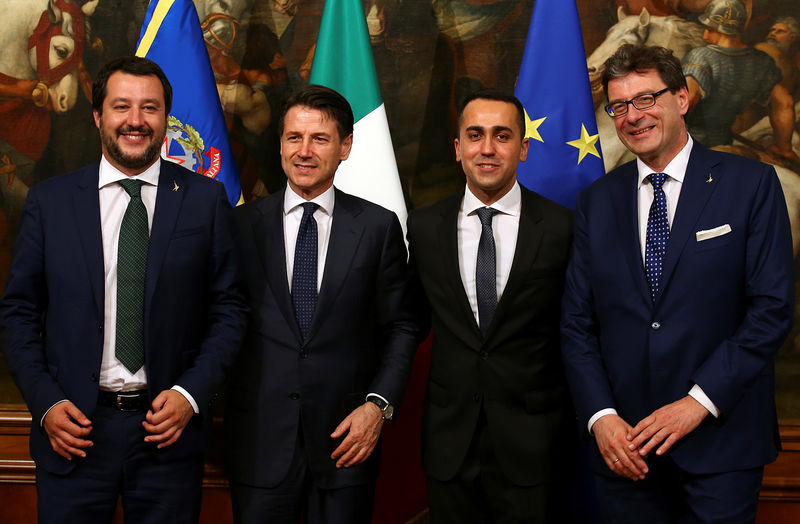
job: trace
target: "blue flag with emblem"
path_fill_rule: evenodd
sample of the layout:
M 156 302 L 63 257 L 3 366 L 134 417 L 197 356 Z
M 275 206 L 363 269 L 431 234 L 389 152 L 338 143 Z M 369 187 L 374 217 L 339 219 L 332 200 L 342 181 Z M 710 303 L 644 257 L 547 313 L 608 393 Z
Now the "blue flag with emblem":
M 571 209 L 575 208 L 577 193 L 604 173 L 578 12 L 574 0 L 536 0 L 534 7 L 515 92 L 525 108 L 526 135 L 530 143 L 526 162 L 519 164 L 517 175 L 521 184 Z
M 237 205 L 243 201 L 239 176 L 233 158 L 224 117 L 197 13 L 192 0 L 150 0 L 141 30 L 135 55 L 153 60 L 163 69 L 173 88 L 173 100 L 167 126 L 166 150 L 161 150 L 164 158 L 203 175 L 223 182 L 231 205 Z

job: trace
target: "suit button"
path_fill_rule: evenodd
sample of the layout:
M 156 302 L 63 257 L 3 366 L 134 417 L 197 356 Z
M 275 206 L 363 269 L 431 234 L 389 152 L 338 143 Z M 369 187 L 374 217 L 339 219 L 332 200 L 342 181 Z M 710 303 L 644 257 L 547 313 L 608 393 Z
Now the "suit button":
M 299 355 L 301 359 L 303 359 L 307 358 L 308 354 L 307 352 L 303 351 L 301 351 Z
M 651 328 L 654 330 L 659 330 L 661 326 L 662 325 L 658 322 L 656 321 L 651 323 Z
M 98 378 L 96 373 L 92 373 L 91 377 L 91 381 L 93 382 L 97 382 Z
M 297 393 L 291 393 L 290 395 L 290 399 L 295 400 L 299 399 L 300 397 L 301 396 Z
M 100 324 L 99 326 L 98 324 L 99 331 L 103 331 L 103 329 L 104 329 L 102 324 Z
M 482 351 L 479 353 L 479 357 L 483 360 L 486 360 L 488 357 L 488 352 L 484 351 Z
M 481 396 L 479 393 L 475 393 L 473 396 L 473 401 L 476 402 L 480 402 L 481 398 Z

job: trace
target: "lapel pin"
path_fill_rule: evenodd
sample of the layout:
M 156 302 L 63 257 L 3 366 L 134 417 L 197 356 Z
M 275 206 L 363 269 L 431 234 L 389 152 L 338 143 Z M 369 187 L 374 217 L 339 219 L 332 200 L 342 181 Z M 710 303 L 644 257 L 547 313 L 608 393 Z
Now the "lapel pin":
M 712 174 L 710 173 L 709 173 L 707 178 L 706 183 L 710 183 L 713 182 Z
M 173 190 L 175 192 L 177 192 L 179 189 L 179 187 L 177 183 L 173 180 L 173 185 L 174 183 Z

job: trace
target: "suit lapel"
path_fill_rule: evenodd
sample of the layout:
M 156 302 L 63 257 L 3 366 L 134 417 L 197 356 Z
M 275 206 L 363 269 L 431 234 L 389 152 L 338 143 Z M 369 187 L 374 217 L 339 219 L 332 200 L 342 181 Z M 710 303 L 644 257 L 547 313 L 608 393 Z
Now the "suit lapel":
M 694 230 L 700 215 L 723 174 L 719 172 L 713 172 L 713 183 L 705 183 L 716 164 L 703 146 L 695 142 L 690 157 L 668 241 L 661 280 L 662 295 L 666 290 L 675 268 L 686 245 Z
M 145 306 L 145 323 L 147 321 L 153 296 L 158 282 L 161 269 L 163 264 L 182 203 L 187 190 L 183 181 L 183 173 L 169 162 L 161 160 L 156 202 L 148 249 L 146 283 Z M 177 186 L 179 190 L 173 190 Z
M 101 318 L 105 307 L 104 298 L 104 257 L 100 216 L 98 180 L 99 174 L 99 166 L 95 165 L 85 169 L 83 176 L 75 190 L 73 197 L 73 203 L 80 242 L 84 255 L 95 305 Z
M 356 219 L 362 211 L 361 203 L 336 189 L 331 229 L 322 281 L 317 304 L 308 339 L 312 338 L 323 321 L 327 313 L 331 308 L 347 276 L 364 230 L 363 225 Z
M 513 303 L 513 296 L 522 286 L 522 282 L 528 274 L 528 270 L 533 264 L 538 254 L 543 236 L 543 229 L 536 226 L 542 219 L 541 210 L 535 206 L 533 194 L 521 186 L 521 199 L 522 197 L 517 240 L 512 264 L 508 279 L 494 316 L 487 332 L 487 340 L 497 328 L 497 326 L 502 324 L 502 319 L 509 304 Z
M 635 286 L 646 300 L 651 303 L 649 285 L 647 281 L 642 258 L 638 224 L 638 189 L 637 185 L 638 173 L 635 161 L 620 167 L 619 175 L 615 175 L 608 187 L 617 225 L 617 233 L 623 253 Z
M 450 294 L 454 299 L 454 305 L 456 312 L 462 319 L 461 325 L 470 326 L 473 340 L 481 341 L 482 337 L 479 326 L 471 308 L 464 284 L 461 278 L 458 248 L 458 216 L 463 196 L 451 199 L 450 204 L 443 210 L 437 232 L 440 246 L 442 250 L 441 263 L 445 269 L 442 273 L 445 275 L 446 283 L 450 288 Z
M 272 197 L 262 199 L 256 204 L 259 215 L 258 219 L 253 226 L 253 240 L 263 267 L 265 278 L 270 287 L 278 307 L 299 343 L 303 341 L 296 319 L 290 294 L 286 269 L 286 255 L 284 235 L 283 216 L 284 189 Z

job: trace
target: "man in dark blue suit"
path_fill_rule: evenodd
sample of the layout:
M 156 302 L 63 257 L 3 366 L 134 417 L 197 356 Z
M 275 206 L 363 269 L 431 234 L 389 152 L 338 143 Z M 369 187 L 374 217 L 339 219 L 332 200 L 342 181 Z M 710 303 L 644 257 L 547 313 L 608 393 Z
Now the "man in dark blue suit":
M 307 86 L 287 100 L 280 121 L 282 167 L 289 181 L 286 189 L 237 209 L 252 315 L 245 345 L 235 365 L 227 392 L 226 419 L 227 450 L 235 522 L 300 523 L 331 523 L 366 524 L 371 522 L 373 495 L 380 454 L 376 448 L 384 420 L 390 419 L 404 392 L 416 346 L 417 329 L 410 306 L 405 246 L 399 221 L 393 212 L 333 188 L 334 175 L 339 163 L 348 157 L 353 141 L 353 115 L 347 100 L 333 90 L 320 86 Z
M 45 181 L 31 189 L 22 218 L 22 225 L 0 309 L 7 362 L 33 416 L 29 448 L 36 466 L 39 522 L 110 522 L 120 494 L 127 522 L 196 522 L 199 516 L 204 447 L 210 422 L 209 405 L 243 339 L 247 313 L 231 211 L 222 185 L 159 158 L 172 96 L 170 84 L 158 65 L 144 58 L 124 57 L 103 66 L 93 87 L 93 115 L 101 136 L 103 156 L 100 163 Z
M 784 198 L 774 168 L 748 159 L 708 150 L 688 136 L 684 119 L 690 102 L 680 62 L 665 48 L 624 45 L 606 62 L 603 80 L 609 103 L 606 107 L 621 141 L 638 157 L 598 180 L 578 196 L 574 245 L 563 303 L 562 344 L 568 378 L 581 425 L 596 439 L 594 462 L 599 498 L 608 522 L 754 522 L 764 465 L 776 459 L 780 445 L 774 399 L 774 356 L 792 326 L 793 286 L 791 237 Z

